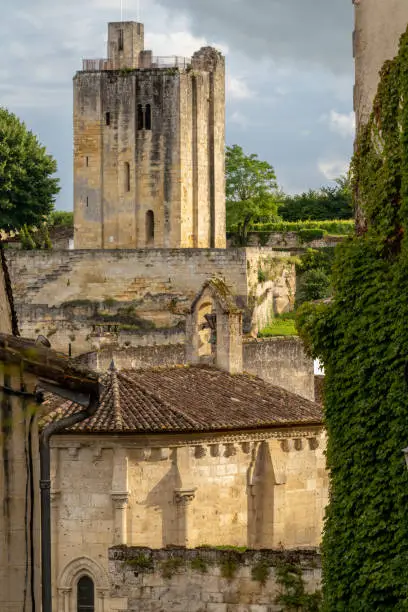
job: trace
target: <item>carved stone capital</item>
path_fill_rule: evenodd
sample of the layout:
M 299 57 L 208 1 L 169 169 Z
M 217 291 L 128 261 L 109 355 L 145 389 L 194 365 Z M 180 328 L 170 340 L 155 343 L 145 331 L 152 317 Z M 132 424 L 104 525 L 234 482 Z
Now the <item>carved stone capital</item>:
M 111 492 L 111 496 L 114 503 L 116 509 L 124 509 L 127 505 L 129 500 L 129 496 L 130 492 L 126 491 L 128 492 Z
M 64 587 L 63 588 L 59 588 L 57 589 L 59 594 L 63 596 L 68 595 L 72 592 L 72 588 L 68 588 Z
M 175 503 L 178 505 L 183 505 L 183 506 L 187 505 L 193 501 L 195 497 L 195 493 L 197 489 L 196 487 L 193 488 L 175 489 L 174 494 Z

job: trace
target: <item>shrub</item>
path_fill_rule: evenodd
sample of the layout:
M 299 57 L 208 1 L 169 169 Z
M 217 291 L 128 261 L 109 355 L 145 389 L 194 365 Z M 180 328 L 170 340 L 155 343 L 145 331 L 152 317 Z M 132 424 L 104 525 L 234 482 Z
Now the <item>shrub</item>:
M 261 583 L 262 587 L 266 583 L 270 573 L 270 568 L 266 561 L 260 561 L 252 567 L 251 571 L 252 579 Z
M 308 301 L 313 301 L 329 297 L 330 293 L 330 279 L 324 271 L 320 269 L 311 269 L 302 275 L 299 289 L 297 293 L 296 301 L 298 305 Z
M 74 222 L 73 219 L 73 212 L 61 211 L 53 211 L 48 218 L 48 223 L 50 226 L 67 227 L 73 227 Z

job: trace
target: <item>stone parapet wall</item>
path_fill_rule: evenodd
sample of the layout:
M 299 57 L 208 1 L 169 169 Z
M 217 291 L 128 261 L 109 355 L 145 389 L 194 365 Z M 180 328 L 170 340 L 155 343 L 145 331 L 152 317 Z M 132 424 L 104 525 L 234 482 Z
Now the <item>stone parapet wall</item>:
M 147 335 L 159 330 L 173 330 L 182 325 L 192 301 L 205 282 L 212 277 L 223 278 L 240 308 L 244 310 L 244 323 L 248 331 L 254 325 L 263 325 L 274 307 L 280 312 L 290 308 L 295 282 L 295 271 L 288 254 L 267 248 L 247 248 L 243 249 L 163 249 L 40 251 L 7 251 L 7 258 L 22 335 L 33 338 L 40 333 L 50 337 L 53 348 L 67 352 L 70 343 L 73 356 L 93 350 L 97 346 L 94 341 L 95 335 L 99 338 L 117 332 L 142 332 Z M 263 265 L 276 270 L 263 282 L 259 282 L 259 270 Z M 129 335 L 123 343 L 138 344 Z
M 296 232 L 271 232 L 268 234 L 265 232 L 250 232 L 248 236 L 248 246 L 253 247 L 258 247 L 262 246 L 271 248 L 280 249 L 319 248 L 335 247 L 347 237 L 345 236 L 332 236 L 328 235 L 321 238 L 305 242 L 301 240 Z M 227 241 L 227 248 L 234 247 L 234 237 L 230 235 Z M 265 234 L 267 234 L 266 239 L 265 243 Z
M 127 603 L 123 609 L 127 612 L 233 612 L 277 612 L 282 610 L 282 605 L 277 604 L 276 600 L 282 589 L 276 578 L 276 569 L 279 564 L 292 564 L 301 568 L 306 591 L 312 593 L 321 588 L 321 558 L 317 549 L 300 550 L 287 552 L 270 550 L 240 552 L 236 550 L 199 549 L 189 550 L 184 549 L 156 550 L 137 548 L 116 547 L 109 550 L 109 575 L 111 582 L 111 601 L 113 606 L 116 597 Z M 260 580 L 264 573 L 266 567 L 267 576 L 264 585 Z
M 303 343 L 298 337 L 286 337 L 282 336 L 262 339 L 250 339 L 244 340 L 243 349 L 243 367 L 244 371 L 258 376 L 268 382 L 309 399 L 313 401 L 315 396 L 314 379 L 314 361 L 305 354 Z

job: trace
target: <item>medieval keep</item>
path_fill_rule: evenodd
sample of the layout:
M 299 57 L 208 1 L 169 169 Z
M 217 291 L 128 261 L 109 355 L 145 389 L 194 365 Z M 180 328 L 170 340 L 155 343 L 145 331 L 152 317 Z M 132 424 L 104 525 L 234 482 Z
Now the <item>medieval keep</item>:
M 225 137 L 225 64 L 223 56 L 211 47 L 201 48 L 191 59 L 176 57 L 154 57 L 152 52 L 144 49 L 144 25 L 133 22 L 109 23 L 107 59 L 83 60 L 83 68 L 74 78 L 74 248 L 79 249 L 184 248 L 226 248 L 224 155 Z

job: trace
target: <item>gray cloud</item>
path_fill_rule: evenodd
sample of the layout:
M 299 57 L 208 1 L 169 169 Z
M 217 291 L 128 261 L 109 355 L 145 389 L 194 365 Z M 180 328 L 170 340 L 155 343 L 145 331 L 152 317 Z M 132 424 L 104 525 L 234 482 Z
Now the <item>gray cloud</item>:
M 141 0 L 141 19 L 145 24 L 146 42 L 156 55 L 188 55 L 204 44 L 218 44 L 228 46 L 227 61 L 229 92 L 227 98 L 227 142 L 241 144 L 248 153 L 256 152 L 275 167 L 279 184 L 292 193 L 327 182 L 328 168 L 337 167 L 349 159 L 352 149 L 352 136 L 336 133 L 329 121 L 321 121 L 322 116 L 346 117 L 352 110 L 352 72 L 351 43 L 352 16 L 350 0 L 165 0 Z M 107 22 L 120 19 L 120 0 L 53 0 L 16 0 L 4 14 L 0 22 L 0 106 L 5 106 L 22 118 L 57 160 L 62 187 L 57 206 L 64 209 L 72 209 L 72 79 L 83 57 L 104 57 L 106 53 Z M 123 0 L 125 19 L 137 19 L 135 0 Z
M 278 61 L 315 64 L 339 73 L 350 72 L 352 65 L 352 48 L 351 43 L 353 24 L 353 10 L 351 0 L 158 0 L 159 4 L 173 11 L 178 9 L 190 17 L 193 34 L 211 33 L 214 39 L 227 43 L 232 51 L 240 50 L 256 61 L 258 57 L 268 57 Z

